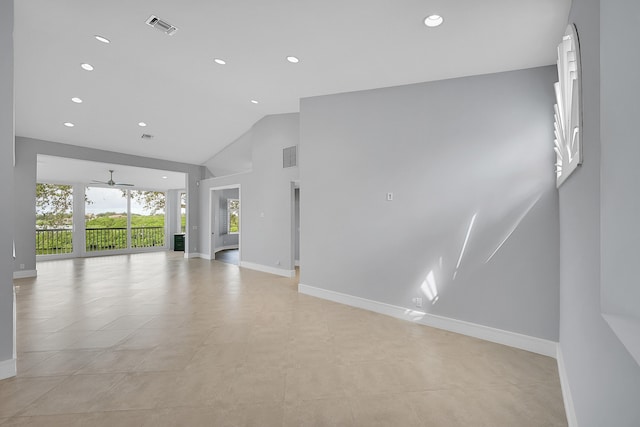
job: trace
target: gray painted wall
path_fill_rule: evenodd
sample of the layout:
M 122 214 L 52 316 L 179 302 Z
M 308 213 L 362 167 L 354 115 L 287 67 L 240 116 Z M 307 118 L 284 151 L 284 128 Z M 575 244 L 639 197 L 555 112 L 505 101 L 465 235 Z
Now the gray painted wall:
M 13 270 L 13 247 L 12 243 L 14 238 L 13 221 L 13 209 L 14 197 L 13 184 L 14 114 L 13 76 L 13 0 L 0 0 L 0 66 L 0 183 L 0 201 L 0 219 L 0 283 L 0 363 L 7 360 L 13 359 L 14 347 L 14 319 Z
M 205 170 L 204 166 L 199 166 L 124 154 L 21 137 L 16 137 L 16 166 L 14 174 L 15 180 L 15 209 L 16 251 L 15 270 L 19 269 L 19 264 L 25 264 L 25 270 L 36 270 L 35 241 L 35 193 L 37 154 L 41 154 L 85 160 L 182 172 L 187 174 L 188 212 L 187 224 L 191 233 L 187 233 L 188 252 L 198 252 L 199 244 L 199 193 L 197 184 L 204 176 Z
M 558 339 L 558 206 L 553 171 L 552 126 L 554 66 L 526 70 L 312 98 L 301 100 L 300 124 L 301 186 L 305 194 L 301 209 L 301 283 L 402 307 L 415 307 L 411 299 L 422 296 L 425 303 L 423 311 L 550 340 Z M 432 305 L 422 285 L 432 272 L 439 299 Z M 386 201 L 387 192 L 393 192 L 393 201 Z
M 600 260 L 600 212 L 608 213 L 607 201 L 600 194 L 600 167 L 607 173 L 610 166 L 606 157 L 601 157 L 600 100 L 600 66 L 603 72 L 603 85 L 612 83 L 607 79 L 618 78 L 617 73 L 604 75 L 612 70 L 600 58 L 600 7 L 623 19 L 614 26 L 623 25 L 625 15 L 632 17 L 631 11 L 639 9 L 636 1 L 613 1 L 606 5 L 596 0 L 573 0 L 570 22 L 576 22 L 581 47 L 583 104 L 583 142 L 584 164 L 559 188 L 561 265 L 560 272 L 560 346 L 565 365 L 578 423 L 581 427 L 598 426 L 640 426 L 640 368 L 628 353 L 601 316 Z M 628 40 L 620 39 L 615 40 L 624 51 L 622 60 L 637 53 L 637 37 Z M 606 152 L 613 136 L 608 134 L 608 129 L 605 125 L 602 130 L 602 147 Z M 603 108 L 617 110 L 626 106 L 618 106 L 605 94 Z M 624 88 L 637 94 L 637 75 L 638 69 L 636 64 L 632 86 Z M 628 153 L 631 160 L 637 152 L 637 132 L 633 132 L 633 150 Z M 603 53 L 602 59 L 608 58 L 609 52 Z M 637 181 L 633 181 L 632 186 L 637 188 Z M 635 286 L 639 282 L 635 273 Z
M 210 200 L 210 188 L 237 184 L 241 185 L 241 225 L 242 229 L 240 240 L 242 261 L 285 270 L 293 270 L 292 223 L 293 196 L 290 182 L 299 179 L 298 167 L 282 169 L 282 149 L 297 144 L 299 140 L 299 114 L 293 114 L 266 116 L 255 124 L 247 135 L 251 137 L 253 168 L 251 172 L 205 180 L 201 185 L 200 197 L 203 201 Z M 207 239 L 211 230 L 202 229 L 201 239 Z M 208 208 L 200 211 L 204 218 L 209 218 Z
M 251 129 L 207 161 L 204 164 L 214 177 L 218 177 L 251 171 L 252 167 L 252 160 L 253 142 Z
M 640 324 L 640 287 L 638 283 L 637 261 L 640 238 L 640 199 L 637 195 L 637 187 L 640 182 L 640 169 L 638 165 L 640 150 L 637 122 L 640 117 L 640 87 L 638 80 L 640 69 L 640 50 L 636 44 L 640 39 L 640 1 L 611 0 L 601 3 L 601 136 L 601 192 L 602 284 L 603 311 L 635 317 Z M 640 340 L 640 329 L 636 339 Z

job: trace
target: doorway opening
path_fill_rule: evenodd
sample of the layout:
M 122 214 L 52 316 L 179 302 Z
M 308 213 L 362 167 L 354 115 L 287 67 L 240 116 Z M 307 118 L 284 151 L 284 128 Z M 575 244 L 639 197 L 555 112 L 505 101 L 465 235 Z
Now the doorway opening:
M 240 189 L 240 185 L 231 185 L 233 186 L 219 187 L 212 188 L 210 192 L 210 248 L 209 259 L 239 265 L 241 258 L 241 242 L 242 224 L 241 215 L 242 209 Z

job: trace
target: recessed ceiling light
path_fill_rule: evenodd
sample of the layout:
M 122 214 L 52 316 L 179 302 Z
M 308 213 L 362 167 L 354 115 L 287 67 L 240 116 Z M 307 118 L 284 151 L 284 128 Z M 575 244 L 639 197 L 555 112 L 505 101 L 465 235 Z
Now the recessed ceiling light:
M 259 102 L 257 100 L 253 100 L 253 98 L 250 102 L 254 104 L 258 104 Z
M 87 63 L 85 63 L 81 64 L 81 66 L 84 70 L 89 71 L 95 70 L 93 69 L 95 68 L 91 65 Z
M 110 40 L 104 37 L 99 35 L 94 35 L 95 39 L 103 43 L 109 44 L 110 42 Z
M 214 62 L 220 65 L 225 65 L 226 63 L 227 62 L 223 60 L 218 58 L 216 58 L 215 57 Z
M 162 176 L 162 179 L 166 179 L 169 177 L 166 176 Z
M 137 124 L 141 127 L 145 127 L 148 125 L 144 122 L 140 122 Z
M 424 20 L 424 24 L 428 27 L 436 27 L 440 26 L 443 22 L 443 17 L 439 15 L 434 15 L 427 16 Z
M 83 100 L 82 99 L 77 97 L 73 97 L 72 99 L 71 97 L 72 102 L 77 103 L 78 103 L 78 104 L 83 102 Z
M 298 63 L 299 61 L 299 59 L 297 57 L 293 56 L 287 56 L 286 59 L 291 63 Z
M 64 125 L 64 126 L 69 127 L 74 127 L 75 125 L 73 123 L 69 122 L 65 122 Z

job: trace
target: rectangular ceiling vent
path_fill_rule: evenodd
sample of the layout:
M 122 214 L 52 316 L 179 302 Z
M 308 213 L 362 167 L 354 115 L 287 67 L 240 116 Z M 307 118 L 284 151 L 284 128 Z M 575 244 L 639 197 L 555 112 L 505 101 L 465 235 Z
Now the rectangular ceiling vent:
M 283 149 L 283 168 L 293 167 L 297 166 L 297 146 L 292 146 Z
M 153 135 L 149 134 L 145 134 L 147 133 L 143 134 L 142 134 L 141 138 L 147 140 L 149 140 L 153 138 Z
M 147 19 L 146 24 L 163 32 L 169 35 L 173 35 L 178 29 L 174 26 L 164 21 L 153 15 L 152 15 Z

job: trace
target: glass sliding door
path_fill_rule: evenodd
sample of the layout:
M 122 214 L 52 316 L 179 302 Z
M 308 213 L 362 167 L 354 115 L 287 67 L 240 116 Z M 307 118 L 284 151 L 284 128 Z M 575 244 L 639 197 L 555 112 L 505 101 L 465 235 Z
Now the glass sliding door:
M 71 185 L 65 185 L 42 183 L 36 183 L 36 255 L 51 255 L 68 254 L 73 252 L 73 243 L 72 239 L 73 231 L 73 189 Z
M 85 201 L 85 222 L 86 252 L 124 249 L 128 248 L 127 234 L 128 226 L 128 212 L 126 191 L 114 188 L 87 187 Z
M 160 247 L 165 247 L 165 215 L 166 195 L 162 192 L 137 190 L 130 190 L 131 204 L 130 203 L 131 212 L 131 248 L 137 248 Z
M 119 188 L 87 187 L 85 199 L 85 225 L 86 251 L 88 252 L 142 248 L 165 247 L 165 212 L 166 196 L 164 192 L 138 190 L 128 190 Z

